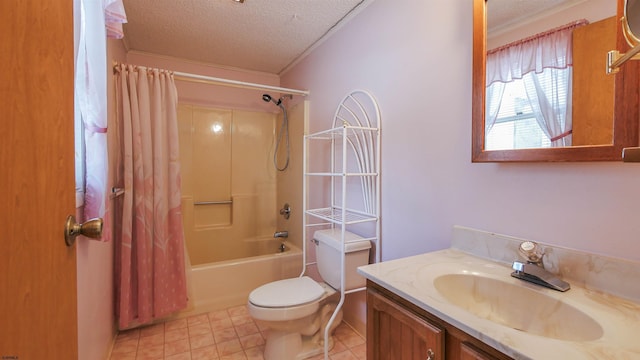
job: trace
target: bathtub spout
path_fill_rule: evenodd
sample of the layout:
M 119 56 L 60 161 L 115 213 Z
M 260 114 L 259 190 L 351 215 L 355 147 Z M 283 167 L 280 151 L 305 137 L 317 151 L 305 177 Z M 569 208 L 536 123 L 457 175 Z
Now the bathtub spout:
M 288 231 L 276 231 L 274 234 L 274 238 L 288 238 Z

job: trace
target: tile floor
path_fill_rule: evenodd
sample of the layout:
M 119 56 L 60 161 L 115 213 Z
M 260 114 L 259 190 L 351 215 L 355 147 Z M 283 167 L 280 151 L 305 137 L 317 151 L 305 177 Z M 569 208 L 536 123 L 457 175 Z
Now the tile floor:
M 173 320 L 137 329 L 124 331 L 118 334 L 111 355 L 111 360 L 202 360 L 206 359 L 219 360 L 262 360 L 267 330 L 259 327 L 249 315 L 245 305 L 224 310 Z M 330 360 L 357 360 L 366 358 L 366 348 L 365 339 L 343 322 L 337 328 L 334 336 L 335 345 L 330 354 Z M 319 355 L 309 360 L 322 360 L 324 355 Z

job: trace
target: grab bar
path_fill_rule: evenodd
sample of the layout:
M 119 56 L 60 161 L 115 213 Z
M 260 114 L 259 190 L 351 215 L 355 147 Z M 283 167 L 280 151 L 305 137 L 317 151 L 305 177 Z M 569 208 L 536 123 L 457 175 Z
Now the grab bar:
M 227 204 L 231 204 L 234 202 L 231 200 L 224 200 L 220 201 L 208 201 L 198 202 L 194 202 L 194 205 L 210 205 Z

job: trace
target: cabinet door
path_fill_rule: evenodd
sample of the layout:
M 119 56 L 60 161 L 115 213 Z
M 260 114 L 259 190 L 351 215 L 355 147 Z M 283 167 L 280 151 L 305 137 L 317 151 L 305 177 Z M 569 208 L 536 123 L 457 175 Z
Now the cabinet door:
M 424 360 L 429 359 L 433 360 L 444 359 L 444 331 L 389 299 L 373 291 L 367 291 L 367 360 Z

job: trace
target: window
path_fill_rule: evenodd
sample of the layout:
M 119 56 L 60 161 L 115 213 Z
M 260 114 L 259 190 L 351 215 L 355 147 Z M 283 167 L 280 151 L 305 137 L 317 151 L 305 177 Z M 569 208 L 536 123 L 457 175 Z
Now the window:
M 486 136 L 486 142 L 485 149 L 490 150 L 520 149 L 529 148 L 546 148 L 551 147 L 550 137 L 545 132 L 538 122 L 535 114 L 528 97 L 524 79 L 517 79 L 504 85 L 504 90 L 495 122 L 493 126 Z M 560 107 L 566 107 L 567 101 L 567 90 L 557 90 L 558 94 L 558 103 Z M 548 84 L 545 88 L 552 87 Z M 548 80 L 549 77 L 542 77 Z
M 486 61 L 487 85 L 485 115 L 485 150 L 493 150 L 571 146 L 572 122 L 572 74 L 573 70 L 572 33 L 575 28 L 586 25 L 586 20 L 582 20 L 509 44 L 488 52 Z

